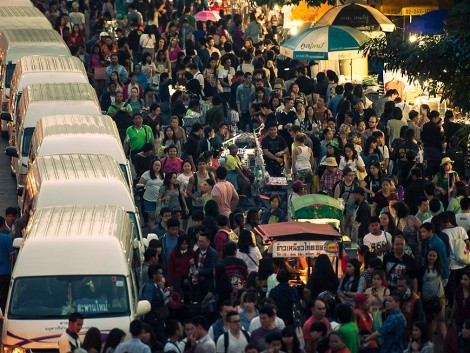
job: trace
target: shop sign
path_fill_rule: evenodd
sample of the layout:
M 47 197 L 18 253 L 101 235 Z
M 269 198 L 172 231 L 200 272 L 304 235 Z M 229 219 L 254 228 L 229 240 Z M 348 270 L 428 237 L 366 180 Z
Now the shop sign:
M 337 256 L 338 252 L 338 245 L 337 241 L 273 241 L 273 257 L 316 257 L 322 254 Z

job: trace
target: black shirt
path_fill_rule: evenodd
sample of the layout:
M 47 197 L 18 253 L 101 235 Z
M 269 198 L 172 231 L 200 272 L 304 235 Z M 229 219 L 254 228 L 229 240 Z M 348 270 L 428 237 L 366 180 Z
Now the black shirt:
M 397 288 L 397 281 L 401 276 L 406 275 L 412 278 L 416 278 L 417 274 L 417 270 L 416 265 L 414 259 L 410 255 L 404 254 L 402 258 L 396 258 L 393 252 L 385 254 L 383 261 L 383 267 L 387 277 L 388 285 L 390 292 Z
M 429 122 L 423 125 L 423 129 L 421 133 L 421 139 L 424 144 L 425 147 L 434 147 L 440 149 L 442 148 L 442 144 L 444 140 L 444 136 L 441 133 L 439 125 L 435 124 L 431 122 Z
M 277 135 L 274 139 L 269 136 L 269 135 L 262 139 L 262 150 L 267 149 L 270 153 L 275 154 L 284 150 L 287 146 L 285 141 L 281 136 Z

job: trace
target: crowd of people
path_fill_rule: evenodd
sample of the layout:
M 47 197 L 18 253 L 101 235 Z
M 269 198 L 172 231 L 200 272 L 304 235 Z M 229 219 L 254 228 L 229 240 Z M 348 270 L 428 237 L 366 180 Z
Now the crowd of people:
M 465 146 L 456 134 L 460 128 L 451 110 L 446 112 L 442 123 L 441 114 L 423 103 L 417 111 L 408 109 L 395 88 L 373 102 L 365 95 L 363 85 L 341 82 L 333 70 L 314 74 L 312 63 L 293 60 L 279 54 L 280 19 L 265 5 L 245 14 L 231 13 L 224 3 L 211 5 L 221 11 L 219 21 L 195 21 L 196 13 L 209 7 L 207 1 L 198 2 L 157 0 L 49 1 L 37 3 L 77 57 L 83 60 L 103 108 L 115 121 L 125 150 L 135 169 L 135 187 L 142 191 L 141 206 L 145 226 L 159 237 L 150 241 L 140 279 L 141 298 L 151 301 L 152 311 L 130 325 L 131 340 L 122 343 L 126 333 L 118 329 L 112 330 L 103 346 L 98 328 L 89 329 L 82 344 L 78 337 L 84 319 L 78 314 L 70 317 L 69 328 L 62 338 L 61 353 L 68 353 L 80 347 L 90 353 L 158 352 L 277 353 L 434 352 L 435 340 L 446 340 L 446 352 L 468 352 L 470 348 L 470 282 L 469 259 L 470 199 L 468 194 Z M 289 280 L 308 267 L 306 258 L 276 259 L 255 229 L 259 225 L 292 220 L 292 199 L 319 191 L 344 202 L 344 209 L 340 232 L 360 245 L 355 258 L 342 253 L 342 275 L 339 280 L 327 255 L 321 255 L 310 264 L 314 268 L 305 285 L 290 287 Z M 239 207 L 252 204 L 253 175 L 238 156 L 238 146 L 231 145 L 225 158 L 220 158 L 224 142 L 238 132 L 257 130 L 267 176 L 293 178 L 292 191 L 287 199 L 273 192 L 267 209 Z M 0 217 L 0 233 L 13 233 L 14 213 L 10 208 L 5 221 Z

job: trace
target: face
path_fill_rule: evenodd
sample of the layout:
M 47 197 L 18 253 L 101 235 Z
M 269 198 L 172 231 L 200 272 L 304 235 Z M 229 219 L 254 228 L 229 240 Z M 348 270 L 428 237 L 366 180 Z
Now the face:
M 419 207 L 420 211 L 423 213 L 427 212 L 429 208 L 429 204 L 428 200 L 424 200 L 426 201 L 422 201 Z
M 349 262 L 346 266 L 346 273 L 349 275 L 354 275 L 355 269 L 355 267 L 350 263 Z
M 68 329 L 72 332 L 77 334 L 81 331 L 84 321 L 83 319 L 77 319 L 77 320 L 73 322 L 69 322 Z
M 162 166 L 160 161 L 158 160 L 154 162 L 152 166 L 154 172 L 156 173 L 160 172 L 161 168 L 161 166 Z
M 403 239 L 397 237 L 394 242 L 393 245 L 394 251 L 400 254 L 401 253 L 403 253 L 405 247 L 405 243 Z
M 255 303 L 251 301 L 245 301 L 243 302 L 244 310 L 247 311 L 253 311 L 255 308 Z
M 131 92 L 131 97 L 135 99 L 136 98 L 138 97 L 138 93 L 137 89 L 132 89 Z M 136 76 L 133 76 L 133 79 L 136 80 Z
M 432 264 L 436 263 L 437 259 L 438 259 L 438 255 L 436 251 L 434 250 L 430 250 L 428 253 L 427 258 L 428 262 Z
M 318 320 L 326 316 L 326 307 L 325 303 L 319 300 L 318 299 L 315 303 L 314 307 L 313 312 L 314 317 Z
M 469 288 L 470 284 L 470 278 L 465 274 L 461 276 L 460 284 L 465 288 Z
M 189 336 L 193 335 L 195 330 L 195 326 L 191 323 L 185 323 L 184 326 L 184 331 L 185 335 L 189 337 Z
M 327 146 L 327 155 L 332 156 L 334 156 L 335 155 L 335 151 L 334 147 L 330 146 Z
M 209 244 L 209 240 L 204 236 L 199 236 L 197 243 L 199 248 L 203 250 L 206 250 L 208 248 Z
M 399 303 L 395 302 L 395 301 L 392 296 L 387 296 L 385 300 L 386 309 L 390 311 L 391 310 L 395 310 L 399 307 Z M 398 292 L 398 289 L 397 290 Z
M 342 348 L 343 347 L 343 343 L 339 337 L 338 335 L 334 334 L 330 336 L 329 341 L 329 345 L 332 351 L 333 350 L 338 350 Z
M 282 338 L 285 345 L 289 345 L 289 346 L 293 344 L 294 338 L 293 336 L 283 336 L 283 338 Z
M 269 328 L 272 324 L 273 323 L 275 318 L 274 317 L 270 317 L 266 314 L 262 314 L 258 317 L 260 317 L 260 322 L 261 326 L 265 328 Z
M 189 162 L 185 162 L 183 165 L 183 172 L 187 173 L 191 172 L 192 167 L 190 163 Z
M 382 184 L 382 190 L 386 192 L 388 192 L 390 189 L 390 184 L 386 181 L 385 180 Z
M 345 149 L 345 153 L 346 157 L 351 158 L 352 158 L 353 154 L 353 150 L 351 148 L 347 147 Z
M 172 128 L 176 128 L 179 127 L 179 123 L 178 119 L 172 119 L 170 123 L 170 125 Z
M 278 208 L 279 206 L 279 202 L 277 198 L 276 198 L 270 201 L 270 203 L 271 207 L 274 208 Z
M 277 136 L 277 127 L 275 126 L 273 126 L 269 128 L 268 132 L 269 136 L 273 138 Z
M 374 117 L 370 117 L 368 123 L 369 121 L 369 127 L 373 129 L 374 128 L 376 127 L 377 123 L 377 119 Z
M 269 350 L 273 352 L 279 352 L 281 350 L 282 346 L 282 342 L 280 341 L 274 341 L 269 344 Z
M 452 170 L 452 164 L 450 163 L 448 163 L 443 166 L 443 167 L 446 172 L 448 172 Z
M 8 214 L 7 216 L 6 214 L 5 221 L 6 223 L 11 226 L 15 221 L 17 217 L 16 215 L 12 214 Z
M 173 129 L 170 127 L 168 127 L 165 131 L 166 134 L 169 139 L 171 139 L 173 137 L 174 133 Z
M 137 126 L 141 126 L 143 122 L 143 117 L 140 115 L 135 115 L 133 119 L 134 121 L 134 125 Z
M 408 287 L 405 280 L 398 280 L 397 283 L 397 292 L 401 295 L 405 294 L 406 290 L 407 292 Z
M 373 277 L 372 278 L 372 287 L 377 288 L 381 286 L 382 284 L 382 280 L 380 276 L 376 275 Z
M 145 330 L 144 328 L 142 331 L 142 332 L 139 337 L 141 341 L 145 343 L 149 343 L 150 341 L 151 336 L 150 332 Z
M 299 92 L 299 86 L 295 84 L 293 85 L 292 86 L 292 92 L 294 92 L 296 94 L 300 93 Z
M 366 126 L 364 121 L 363 121 L 359 122 L 359 123 L 357 127 L 357 131 L 362 132 L 365 130 Z
M 235 331 L 239 331 L 241 328 L 241 321 L 240 316 L 236 315 L 237 316 L 231 316 L 229 323 L 230 327 L 231 330 Z
M 323 108 L 324 106 L 324 102 L 323 98 L 318 98 L 317 101 L 317 108 Z
M 179 226 L 174 226 L 176 227 L 172 227 L 168 228 L 168 234 L 172 236 L 174 236 L 178 235 L 179 230 Z
M 353 172 L 351 172 L 349 173 L 345 175 L 344 174 L 345 181 L 349 184 L 354 181 L 355 175 L 355 173 Z
M 170 148 L 168 152 L 169 157 L 172 158 L 176 158 L 177 154 L 177 149 L 175 148 Z
M 329 130 L 325 135 L 325 137 L 329 140 L 333 139 L 334 134 L 333 131 Z
M 420 227 L 419 233 L 420 231 L 420 235 L 422 239 L 428 239 L 432 236 L 432 232 L 429 231 L 423 227 L 421 229 Z
M 197 167 L 198 171 L 203 172 L 205 172 L 207 165 L 205 162 L 198 162 Z
M 238 154 L 238 149 L 237 145 L 231 145 L 230 148 L 230 154 L 234 156 Z
M 111 57 L 111 61 L 112 65 L 117 65 L 118 63 L 118 57 L 116 55 L 112 55 Z
M 369 225 L 369 229 L 372 234 L 379 234 L 380 232 L 380 223 L 376 222 L 374 222 Z

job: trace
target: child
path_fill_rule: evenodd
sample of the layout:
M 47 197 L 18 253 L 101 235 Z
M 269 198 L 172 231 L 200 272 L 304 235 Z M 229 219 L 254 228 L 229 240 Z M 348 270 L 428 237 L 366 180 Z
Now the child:
M 215 182 L 211 179 L 206 179 L 205 181 L 201 182 L 199 186 L 202 194 L 198 200 L 198 202 L 200 202 L 204 205 L 207 201 L 211 199 L 211 195 L 212 189 L 215 184 Z
M 192 248 L 196 245 L 197 241 L 196 234 L 198 230 L 202 225 L 204 218 L 204 214 L 202 210 L 194 210 L 191 215 L 192 221 L 192 226 L 188 228 L 187 233 L 188 237 L 190 241 L 190 245 L 189 248 Z
M 372 313 L 370 309 L 371 307 L 369 297 L 366 293 L 357 293 L 354 298 L 355 305 L 354 310 L 356 321 L 359 331 L 364 331 L 369 333 L 367 334 L 371 334 L 373 330 L 373 318 Z M 378 349 L 377 341 L 373 340 L 368 343 L 367 348 L 371 350 L 374 349 Z
M 281 352 L 282 342 L 283 342 L 281 333 L 277 332 L 271 332 L 266 336 L 265 341 L 268 348 L 268 349 L 262 352 L 263 353 L 286 353 L 282 351 Z
M 334 331 L 329 334 L 329 340 L 330 352 L 333 353 L 350 353 L 350 351 L 348 347 L 344 344 L 342 336 L 339 332 Z
M 237 243 L 238 242 L 238 238 L 232 229 L 228 225 L 228 218 L 225 216 L 220 214 L 216 216 L 216 221 L 218 229 L 218 232 L 215 234 L 214 239 L 215 248 L 218 254 L 219 260 L 222 260 L 223 256 L 224 245 L 230 241 Z
M 262 224 L 270 224 L 274 223 L 285 222 L 287 221 L 286 216 L 282 210 L 278 207 L 281 205 L 281 199 L 279 195 L 275 194 L 272 194 L 269 199 L 271 208 L 267 210 L 263 213 Z

